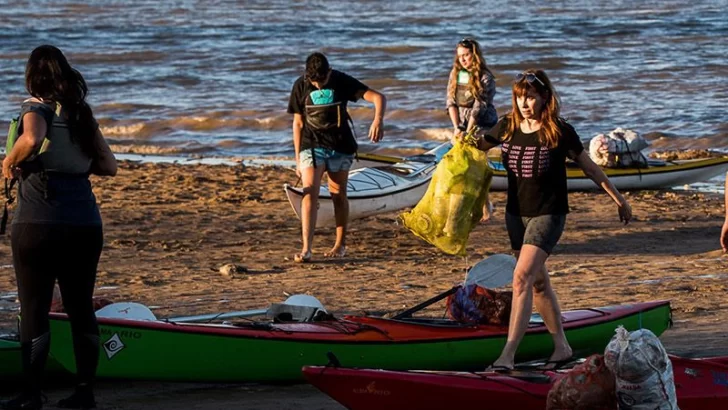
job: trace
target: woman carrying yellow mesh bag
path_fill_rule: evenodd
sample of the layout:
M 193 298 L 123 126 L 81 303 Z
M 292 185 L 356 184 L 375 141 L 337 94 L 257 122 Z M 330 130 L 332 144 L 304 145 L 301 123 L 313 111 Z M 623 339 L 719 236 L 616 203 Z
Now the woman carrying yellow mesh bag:
M 415 208 L 401 215 L 405 226 L 418 236 L 449 254 L 464 256 L 469 235 L 474 226 L 478 223 L 483 215 L 483 206 L 487 200 L 493 173 L 487 161 L 487 154 L 476 148 L 476 140 L 474 136 L 478 128 L 474 128 L 444 156 L 436 168 L 427 191 Z

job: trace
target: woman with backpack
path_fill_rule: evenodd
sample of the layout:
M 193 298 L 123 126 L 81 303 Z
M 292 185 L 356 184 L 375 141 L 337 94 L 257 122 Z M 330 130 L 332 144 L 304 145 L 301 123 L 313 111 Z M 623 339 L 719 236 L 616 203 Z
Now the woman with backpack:
M 18 137 L 3 162 L 2 171 L 6 179 L 18 178 L 18 203 L 11 229 L 11 244 L 21 309 L 20 336 L 24 376 L 23 390 L 19 396 L 0 405 L 4 409 L 40 409 L 42 405 L 41 382 L 50 344 L 48 312 L 51 305 L 54 286 L 57 280 L 72 330 L 77 369 L 77 387 L 71 396 L 58 402 L 58 407 L 80 409 L 96 408 L 92 391 L 99 354 L 99 332 L 92 301 L 98 263 L 103 244 L 102 221 L 88 175 L 114 176 L 117 171 L 116 160 L 101 132 L 86 99 L 88 90 L 83 76 L 71 66 L 61 51 L 54 46 L 44 45 L 33 50 L 26 64 L 25 79 L 27 92 L 33 97 L 22 103 L 18 129 Z

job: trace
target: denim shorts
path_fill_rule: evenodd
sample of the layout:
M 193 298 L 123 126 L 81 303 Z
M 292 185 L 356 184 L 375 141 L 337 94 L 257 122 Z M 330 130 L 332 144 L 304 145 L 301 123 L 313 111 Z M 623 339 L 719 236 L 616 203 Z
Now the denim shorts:
M 510 214 L 506 211 L 506 225 L 513 251 L 514 250 L 520 251 L 524 244 L 532 245 L 541 249 L 545 252 L 550 255 L 561 236 L 565 227 L 566 215 L 543 215 L 532 217 L 523 217 Z
M 344 154 L 331 149 L 318 147 L 318 148 L 302 150 L 299 155 L 299 159 L 301 168 L 305 168 L 314 167 L 314 155 L 315 157 L 315 166 L 319 167 L 323 165 L 328 172 L 332 172 L 349 171 L 352 165 L 355 156 L 351 154 Z

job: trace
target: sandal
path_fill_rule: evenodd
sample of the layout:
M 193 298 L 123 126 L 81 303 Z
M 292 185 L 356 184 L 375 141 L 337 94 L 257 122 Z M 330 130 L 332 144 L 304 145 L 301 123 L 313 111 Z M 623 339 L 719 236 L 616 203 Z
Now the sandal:
M 555 371 L 563 368 L 577 360 L 575 357 L 569 357 L 569 358 L 557 360 L 548 360 L 540 365 L 535 367 L 535 369 L 543 371 Z

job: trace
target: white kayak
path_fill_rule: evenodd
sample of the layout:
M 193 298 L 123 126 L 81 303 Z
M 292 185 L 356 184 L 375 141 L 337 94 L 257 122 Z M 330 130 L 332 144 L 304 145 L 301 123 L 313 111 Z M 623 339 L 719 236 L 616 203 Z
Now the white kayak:
M 438 163 L 451 147 L 450 143 L 446 142 L 422 155 L 405 158 L 400 162 L 394 163 L 387 163 L 384 159 L 380 162 L 377 154 L 363 154 L 359 157 L 379 165 L 353 169 L 349 173 L 347 188 L 347 194 L 349 201 L 349 220 L 356 219 L 399 210 L 416 205 L 427 190 L 432 175 Z M 324 182 L 320 189 L 316 227 L 322 227 L 335 226 L 333 203 L 328 188 Z M 300 219 L 301 203 L 303 195 L 301 188 L 285 184 L 284 188 L 288 199 L 296 215 Z
M 648 168 L 603 168 L 606 174 L 617 189 L 622 190 L 653 189 L 668 188 L 688 184 L 705 181 L 728 171 L 728 157 L 718 157 L 716 158 L 672 161 L 667 162 L 650 160 Z M 568 167 L 567 172 L 567 186 L 569 191 L 595 190 L 600 188 L 578 168 Z M 507 176 L 501 161 L 491 161 L 491 167 L 495 170 L 490 190 L 507 190 Z

